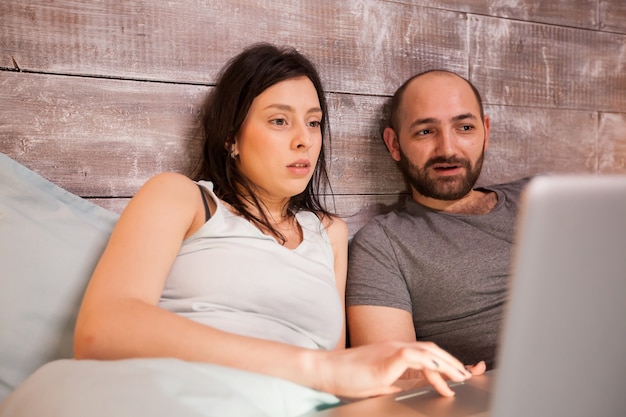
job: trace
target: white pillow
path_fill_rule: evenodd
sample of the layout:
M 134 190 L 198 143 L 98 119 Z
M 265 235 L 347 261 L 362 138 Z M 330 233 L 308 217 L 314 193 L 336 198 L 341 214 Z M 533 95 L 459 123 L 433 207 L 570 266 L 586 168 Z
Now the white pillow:
M 55 359 L 73 357 L 72 343 L 74 324 L 79 305 L 88 280 L 107 242 L 118 215 L 62 189 L 0 152 L 0 401 L 40 366 Z

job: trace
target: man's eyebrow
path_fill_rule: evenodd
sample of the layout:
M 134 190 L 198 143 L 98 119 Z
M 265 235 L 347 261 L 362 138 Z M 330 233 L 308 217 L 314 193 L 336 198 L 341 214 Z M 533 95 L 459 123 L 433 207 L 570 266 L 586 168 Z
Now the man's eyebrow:
M 424 124 L 436 124 L 440 122 L 440 120 L 436 118 L 432 117 L 417 119 L 409 125 L 409 129 Z M 469 119 L 476 120 L 478 119 L 473 113 L 469 112 L 452 117 L 450 121 L 455 122 Z
M 464 120 L 469 119 L 477 120 L 477 117 L 472 113 L 464 113 L 466 114 L 461 114 L 452 118 L 451 120 L 454 121 L 460 121 Z
M 422 124 L 436 123 L 440 121 L 439 120 L 435 118 L 424 118 L 420 119 L 417 119 L 414 121 L 409 125 L 409 129 Z

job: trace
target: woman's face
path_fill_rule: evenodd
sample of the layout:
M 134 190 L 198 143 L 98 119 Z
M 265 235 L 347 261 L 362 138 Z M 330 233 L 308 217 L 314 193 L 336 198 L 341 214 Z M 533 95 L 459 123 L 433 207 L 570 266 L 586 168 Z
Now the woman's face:
M 260 198 L 267 203 L 287 199 L 302 192 L 306 187 L 313 173 L 322 146 L 321 121 L 323 116 L 316 89 L 308 77 L 303 76 L 280 82 L 268 88 L 254 99 L 245 120 L 235 139 L 233 150 L 238 156 L 237 163 L 241 173 L 257 186 Z

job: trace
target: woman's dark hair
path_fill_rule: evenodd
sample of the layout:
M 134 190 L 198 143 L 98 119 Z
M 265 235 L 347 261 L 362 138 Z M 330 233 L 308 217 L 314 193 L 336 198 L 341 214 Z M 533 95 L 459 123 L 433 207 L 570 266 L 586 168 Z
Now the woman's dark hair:
M 235 159 L 230 157 L 230 152 L 236 136 L 245 120 L 254 99 L 268 88 L 280 82 L 302 76 L 308 77 L 315 87 L 323 114 L 321 122 L 322 146 L 313 175 L 303 192 L 291 198 L 287 206 L 288 215 L 292 216 L 300 210 L 311 210 L 321 217 L 329 214 L 318 197 L 326 190 L 331 191 L 327 171 L 325 153 L 325 135 L 330 139 L 328 124 L 328 109 L 321 81 L 314 65 L 304 56 L 293 48 L 279 48 L 271 44 L 262 43 L 252 45 L 229 61 L 219 74 L 216 85 L 209 95 L 205 104 L 203 120 L 203 157 L 194 180 L 206 179 L 213 182 L 215 194 L 234 208 L 246 219 L 268 230 L 280 240 L 284 242 L 284 237 L 272 226 L 260 201 L 256 198 L 255 185 L 239 171 Z M 257 209 L 258 215 L 248 208 L 250 204 Z

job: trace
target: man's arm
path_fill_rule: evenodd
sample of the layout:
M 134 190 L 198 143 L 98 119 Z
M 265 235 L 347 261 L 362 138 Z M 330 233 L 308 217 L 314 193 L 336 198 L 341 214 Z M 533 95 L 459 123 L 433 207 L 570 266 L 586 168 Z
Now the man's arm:
M 347 308 L 347 317 L 350 341 L 350 346 L 358 346 L 383 341 L 399 341 L 410 342 L 416 340 L 416 336 L 411 313 L 405 310 L 397 308 L 381 306 L 361 305 L 351 306 Z M 406 382 L 396 382 L 396 385 L 404 389 L 410 389 L 425 385 L 425 381 L 421 371 L 408 369 L 400 379 Z
M 347 307 L 347 316 L 350 340 L 350 346 L 359 346 L 376 342 L 393 340 L 397 341 L 412 342 L 416 340 L 416 337 L 411 313 L 405 310 L 391 307 L 366 305 L 357 305 Z
M 390 340 L 409 342 L 416 340 L 416 336 L 411 313 L 405 310 L 391 307 L 364 305 L 356 305 L 347 308 L 347 319 L 351 346 L 356 346 Z M 412 370 L 407 370 L 401 379 L 411 381 L 399 382 L 395 384 L 405 389 L 415 388 L 424 384 L 423 376 L 420 371 Z M 482 375 L 486 370 L 486 364 L 482 361 L 472 366 L 466 366 L 473 375 Z

